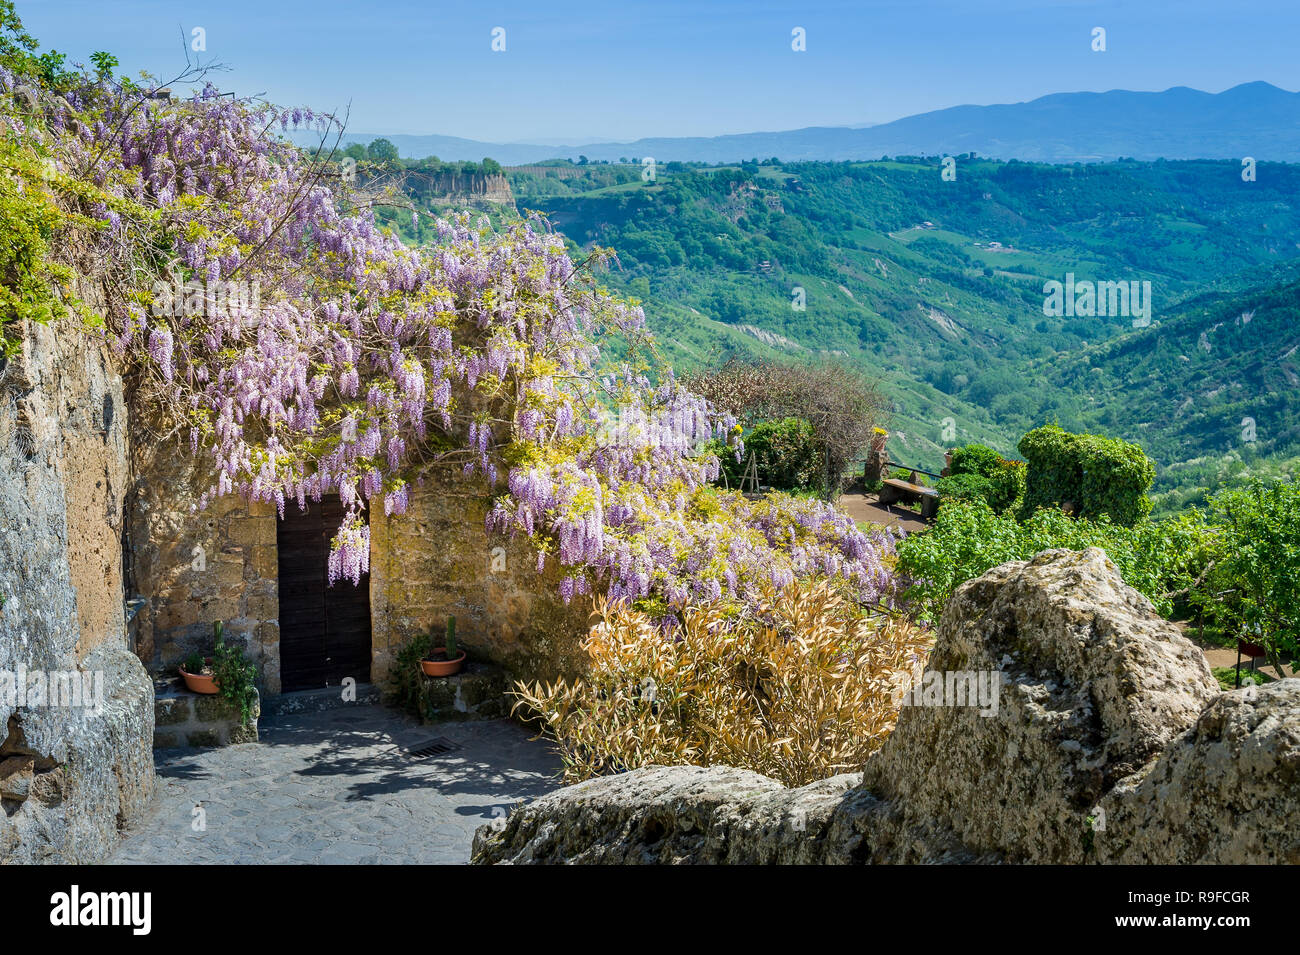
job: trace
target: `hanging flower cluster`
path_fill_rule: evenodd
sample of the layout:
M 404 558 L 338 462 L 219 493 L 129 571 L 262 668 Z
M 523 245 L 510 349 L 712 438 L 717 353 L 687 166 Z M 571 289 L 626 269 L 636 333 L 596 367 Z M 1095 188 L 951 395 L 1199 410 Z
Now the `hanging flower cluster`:
M 616 599 L 660 598 L 670 609 L 726 595 L 752 601 L 766 583 L 781 586 L 802 575 L 838 577 L 867 602 L 890 597 L 892 538 L 868 534 L 828 504 L 779 496 L 756 502 L 712 488 L 719 461 L 699 448 L 713 437 L 735 440 L 739 430 L 666 373 L 652 382 L 640 366 L 604 362 L 598 342 L 614 334 L 623 345 L 644 339 L 642 310 L 600 289 L 592 272 L 609 254 L 599 250 L 577 263 L 545 221 L 535 217 L 499 234 L 465 216 L 437 222 L 438 242 L 426 249 L 407 248 L 329 177 L 330 168 L 277 137 L 276 130 L 313 125 L 327 133 L 332 119 L 223 97 L 212 86 L 180 104 L 116 94 L 104 85 L 59 107 L 58 161 L 108 197 L 89 211 L 98 219 L 100 252 L 129 290 L 109 327 L 116 350 L 137 362 L 148 393 L 185 423 L 194 452 L 211 458 L 213 479 L 202 501 L 232 492 L 279 508 L 337 493 L 346 510 L 329 561 L 330 578 L 358 580 L 368 567 L 367 507 L 399 515 L 408 507 L 411 483 L 450 469 L 479 481 L 493 498 L 488 530 L 529 536 L 538 548 L 538 570 L 557 562 L 565 601 L 598 587 Z

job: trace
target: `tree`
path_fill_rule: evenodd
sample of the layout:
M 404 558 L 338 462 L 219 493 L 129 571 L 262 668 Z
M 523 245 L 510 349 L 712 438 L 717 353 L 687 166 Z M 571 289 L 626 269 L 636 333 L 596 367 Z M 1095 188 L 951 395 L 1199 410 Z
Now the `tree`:
M 1263 646 L 1274 669 L 1281 675 L 1282 656 L 1300 654 L 1300 484 L 1279 482 L 1269 485 L 1256 481 L 1251 487 L 1223 491 L 1211 500 L 1211 513 L 1217 530 L 1207 584 L 1193 593 L 1193 602 L 1202 608 L 1207 616 L 1227 629 L 1235 627 L 1242 638 Z
M 179 436 L 208 473 L 200 508 L 229 493 L 284 509 L 337 493 L 345 513 L 330 548 L 329 580 L 358 580 L 370 561 L 368 510 L 404 514 L 412 487 L 425 479 L 454 481 L 481 498 L 487 533 L 522 536 L 566 602 L 600 587 L 611 600 L 642 602 L 661 621 L 700 601 L 754 602 L 763 586 L 784 586 L 801 577 L 826 577 L 858 603 L 875 603 L 893 593 L 890 535 L 863 531 L 847 515 L 818 501 L 788 497 L 756 503 L 713 487 L 720 461 L 698 447 L 710 438 L 733 436 L 733 424 L 649 358 L 642 309 L 605 291 L 594 271 L 612 258 L 603 248 L 571 260 L 565 240 L 537 215 L 500 231 L 463 215 L 436 223 L 437 249 L 407 246 L 322 163 L 278 134 L 281 129 L 340 126 L 332 117 L 224 96 L 210 83 L 194 98 L 143 105 L 143 94 L 79 74 L 71 122 L 26 139 L 12 117 L 23 103 L 0 95 L 0 117 L 16 135 L 0 139 L 0 153 L 23 151 L 14 166 L 33 183 L 41 177 L 40 156 L 52 153 L 61 170 L 101 169 L 66 191 L 0 185 L 0 196 L 66 203 L 86 240 L 64 244 L 84 279 L 112 290 L 103 318 L 112 352 L 122 362 L 139 421 L 163 442 Z M 262 295 L 212 295 L 197 309 L 175 307 L 174 283 L 261 288 Z M 50 290 L 34 242 L 4 275 Z M 43 229 L 28 204 L 10 204 L 3 221 Z M 599 348 L 612 341 L 626 364 L 607 373 Z
M 746 360 L 733 357 L 719 368 L 689 377 L 686 385 L 706 398 L 717 408 L 733 415 L 744 425 L 751 427 L 765 420 L 793 417 L 807 421 L 813 429 L 823 460 L 819 484 L 828 499 L 838 496 L 843 475 L 870 443 L 873 430 L 885 420 L 891 402 L 859 371 L 834 361 L 816 365 Z
M 370 160 L 378 162 L 397 162 L 399 158 L 398 148 L 390 140 L 381 137 L 372 141 L 367 148 L 367 155 Z

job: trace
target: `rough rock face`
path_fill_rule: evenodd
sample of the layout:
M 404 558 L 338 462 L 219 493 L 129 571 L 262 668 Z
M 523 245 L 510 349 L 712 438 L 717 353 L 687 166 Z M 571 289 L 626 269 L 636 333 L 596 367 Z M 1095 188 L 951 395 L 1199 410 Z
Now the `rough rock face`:
M 442 173 L 434 176 L 429 185 L 434 201 L 441 205 L 466 206 L 492 211 L 494 206 L 504 205 L 514 209 L 515 201 L 509 181 L 504 174 L 485 175 L 481 174 L 468 175 L 451 173 Z
M 1300 815 L 1300 679 L 1294 678 L 1222 694 L 1201 714 L 1194 727 L 1177 738 L 1150 767 L 1121 782 L 1102 803 L 1107 827 L 1095 837 L 1097 857 L 1104 862 L 1184 864 L 1300 863 L 1300 832 L 1295 824 Z
M 121 386 L 99 344 L 72 329 L 28 328 L 22 353 L 0 372 L 0 658 L 0 862 L 91 862 L 103 858 L 116 842 L 118 828 L 132 824 L 152 796 L 155 783 L 152 755 L 153 693 L 142 666 L 127 646 L 121 571 L 122 500 L 128 471 Z M 31 690 L 38 678 L 45 687 L 57 675 L 61 706 Z
M 733 767 L 652 767 L 632 773 L 584 782 L 547 796 L 523 810 L 512 813 L 499 831 L 489 824 L 476 832 L 473 854 L 495 861 L 530 863 L 656 864 L 661 863 L 794 863 L 820 861 L 819 835 L 859 781 L 856 775 L 842 775 L 794 790 L 759 774 Z
M 1221 692 L 1202 654 L 1154 611 L 1148 600 L 1126 585 L 1101 549 L 1045 551 L 1029 562 L 1005 564 L 958 588 L 945 612 L 927 671 L 999 671 L 1001 684 L 997 716 L 982 716 L 975 707 L 905 706 L 894 734 L 865 770 L 863 785 L 901 807 L 904 825 L 950 832 L 977 853 L 997 852 L 1025 862 L 1082 862 L 1088 817 L 1104 792 L 1152 759 L 1173 737 L 1194 723 L 1202 708 Z
M 1126 584 L 1101 550 L 1080 551 L 1048 550 L 1030 561 L 1006 564 L 959 588 L 945 613 L 922 687 L 949 673 L 996 671 L 997 709 L 952 699 L 951 689 L 904 707 L 893 735 L 865 767 L 862 778 L 843 776 L 793 790 L 756 774 L 730 768 L 658 767 L 591 781 L 550 794 L 475 835 L 478 862 L 800 862 L 845 863 L 980 862 L 1296 862 L 1300 850 L 1293 824 L 1300 808 L 1300 681 L 1290 680 L 1262 689 L 1220 693 L 1201 654 Z

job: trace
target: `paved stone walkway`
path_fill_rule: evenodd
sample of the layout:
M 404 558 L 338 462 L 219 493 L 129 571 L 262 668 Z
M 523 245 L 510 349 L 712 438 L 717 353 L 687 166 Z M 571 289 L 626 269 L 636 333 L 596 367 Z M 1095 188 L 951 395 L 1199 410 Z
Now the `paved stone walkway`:
M 161 784 L 152 814 L 118 846 L 110 864 L 188 863 L 267 864 L 282 863 L 467 863 L 475 828 L 503 816 L 518 802 L 532 800 L 558 786 L 559 759 L 552 748 L 508 720 L 424 725 L 384 706 L 357 706 L 323 712 L 287 714 L 262 721 L 260 742 L 213 749 L 158 750 L 154 753 Z M 412 759 L 406 750 L 440 736 L 462 747 L 434 758 Z M 199 817 L 206 823 L 203 831 L 195 831 Z

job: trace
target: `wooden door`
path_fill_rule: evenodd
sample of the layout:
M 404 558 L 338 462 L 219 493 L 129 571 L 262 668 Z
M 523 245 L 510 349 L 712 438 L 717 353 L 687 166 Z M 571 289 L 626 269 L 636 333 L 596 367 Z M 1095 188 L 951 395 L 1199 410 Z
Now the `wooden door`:
M 352 677 L 360 684 L 370 681 L 371 637 L 368 574 L 356 585 L 344 578 L 328 585 L 328 562 L 330 543 L 342 520 L 343 508 L 338 498 L 328 498 L 319 503 L 309 502 L 307 511 L 300 511 L 295 502 L 286 503 L 284 519 L 277 524 L 280 622 L 280 657 L 282 692 L 341 685 L 343 678 Z

